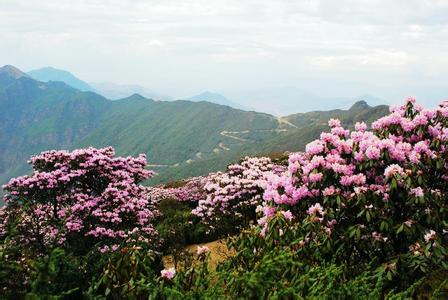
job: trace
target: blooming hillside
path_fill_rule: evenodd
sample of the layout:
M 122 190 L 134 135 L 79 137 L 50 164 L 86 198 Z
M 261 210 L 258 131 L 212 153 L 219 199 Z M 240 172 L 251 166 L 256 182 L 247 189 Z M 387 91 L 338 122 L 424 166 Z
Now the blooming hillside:
M 433 110 L 422 109 L 411 97 L 403 106 L 392 108 L 390 114 L 373 122 L 369 131 L 366 123 L 357 123 L 353 131 L 344 128 L 338 119 L 329 120 L 330 131 L 322 133 L 318 139 L 308 144 L 304 152 L 290 154 L 287 158 L 247 157 L 227 167 L 226 171 L 155 187 L 142 187 L 139 182 L 150 177 L 144 156 L 123 158 L 115 156 L 112 148 L 46 152 L 31 158 L 34 174 L 13 179 L 5 186 L 7 206 L 0 214 L 2 272 L 0 282 L 8 296 L 57 296 L 123 298 L 231 298 L 394 299 L 426 297 L 443 298 L 448 296 L 448 201 L 448 101 Z M 209 249 L 200 246 L 194 254 L 184 249 L 187 244 L 203 244 L 211 239 L 226 238 L 231 256 L 212 269 L 208 266 Z M 174 268 L 162 269 L 162 255 L 172 255 Z M 82 278 L 75 276 L 80 271 L 87 275 Z

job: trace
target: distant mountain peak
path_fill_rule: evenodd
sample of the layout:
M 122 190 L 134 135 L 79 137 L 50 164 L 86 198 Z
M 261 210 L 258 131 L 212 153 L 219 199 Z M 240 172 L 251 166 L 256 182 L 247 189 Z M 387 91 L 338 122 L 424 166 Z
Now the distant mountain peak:
M 246 110 L 248 109 L 238 103 L 232 101 L 228 99 L 224 96 L 218 93 L 215 93 L 207 90 L 205 91 L 192 97 L 186 99 L 186 100 L 195 101 L 195 102 L 200 101 L 205 101 L 221 105 L 224 105 L 232 107 L 238 109 Z
M 225 98 L 225 97 L 217 93 L 209 91 L 210 90 L 207 90 L 202 93 L 198 95 L 202 95 L 215 96 L 223 97 Z
M 140 100 L 153 101 L 155 100 L 151 99 L 145 97 L 138 93 L 133 93 L 133 94 L 127 97 L 120 99 L 116 99 L 119 100 Z
M 11 65 L 6 65 L 0 68 L 0 75 L 5 75 L 12 78 L 17 79 L 23 77 L 28 77 L 26 73 L 23 72 L 17 68 Z
M 72 87 L 81 91 L 90 91 L 95 92 L 95 89 L 85 82 L 78 78 L 68 71 L 59 69 L 52 67 L 48 66 L 28 72 L 28 75 L 35 79 L 39 81 L 47 82 L 52 81 L 58 81 L 63 82 L 68 85 Z
M 201 101 L 212 101 L 212 100 L 216 101 L 221 100 L 228 101 L 228 99 L 224 96 L 218 93 L 215 93 L 207 90 L 205 91 L 192 97 L 188 98 L 188 100 Z
M 149 99 L 158 100 L 168 101 L 173 100 L 170 96 L 158 93 L 152 90 L 139 85 L 131 84 L 119 84 L 108 82 L 92 82 L 88 84 L 90 84 L 96 91 L 98 93 L 109 99 L 113 100 L 117 100 L 129 97 L 130 95 L 137 94 Z
M 351 106 L 349 110 L 353 111 L 354 110 L 358 111 L 359 110 L 363 110 L 369 108 L 370 108 L 370 106 L 366 101 L 362 100 L 358 101 Z

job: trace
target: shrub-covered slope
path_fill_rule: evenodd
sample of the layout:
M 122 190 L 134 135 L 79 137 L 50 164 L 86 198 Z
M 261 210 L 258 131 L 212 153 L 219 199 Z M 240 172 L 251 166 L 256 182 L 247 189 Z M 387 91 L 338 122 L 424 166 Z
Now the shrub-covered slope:
M 448 197 L 448 101 L 433 110 L 424 110 L 410 97 L 405 105 L 391 109 L 391 113 L 373 122 L 370 130 L 364 122 L 357 122 L 352 130 L 344 128 L 339 119 L 330 119 L 328 128 L 315 140 L 307 144 L 304 151 L 276 157 L 247 157 L 219 172 L 155 187 L 143 187 L 140 182 L 154 174 L 146 168 L 146 157 L 116 157 L 113 148 L 45 152 L 31 158 L 34 173 L 13 179 L 5 186 L 7 206 L 0 210 L 0 288 L 8 298 L 30 298 L 189 299 L 446 299 L 448 295 Z M 203 244 L 211 240 L 223 240 L 228 247 L 219 262 L 211 262 L 210 249 Z M 163 266 L 163 257 L 172 257 L 172 264 Z M 194 254 L 190 244 L 199 244 Z

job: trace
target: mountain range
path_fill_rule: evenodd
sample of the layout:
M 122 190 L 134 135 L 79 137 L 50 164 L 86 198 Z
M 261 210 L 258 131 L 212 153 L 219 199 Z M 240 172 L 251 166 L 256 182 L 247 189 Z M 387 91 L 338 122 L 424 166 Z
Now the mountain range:
M 30 71 L 27 74 L 31 77 L 39 81 L 46 82 L 52 81 L 56 81 L 63 82 L 72 87 L 81 91 L 90 91 L 92 92 L 97 91 L 87 83 L 73 75 L 73 74 L 67 71 L 50 67 L 42 68 Z
M 358 101 L 364 101 L 372 105 L 382 105 L 387 103 L 386 101 L 377 97 L 367 94 L 356 96 L 345 97 L 337 96 L 322 96 L 301 88 L 293 86 L 278 86 L 280 87 L 261 88 L 257 90 L 250 90 L 230 92 L 229 96 L 237 102 L 243 103 L 249 107 L 255 108 L 258 111 L 270 113 L 279 116 L 281 116 L 297 112 L 306 112 L 315 111 L 317 107 L 322 110 L 347 109 L 354 103 Z
M 263 88 L 256 90 L 234 91 L 228 91 L 230 97 L 214 92 L 206 91 L 193 96 L 177 98 L 196 102 L 201 101 L 205 101 L 244 110 L 253 110 L 272 114 L 279 116 L 290 114 L 296 112 L 306 112 L 315 110 L 317 108 L 325 110 L 338 109 L 348 109 L 354 102 L 361 101 L 365 101 L 372 105 L 378 105 L 385 104 L 386 100 L 367 94 L 354 97 L 337 97 L 339 96 L 324 97 L 293 86 L 278 86 L 280 87 Z M 109 82 L 86 82 L 72 74 L 71 72 L 50 67 L 46 67 L 28 72 L 29 76 L 39 81 L 47 82 L 52 81 L 58 81 L 63 82 L 72 87 L 82 91 L 93 91 L 111 100 L 115 100 L 125 98 L 135 94 L 139 94 L 143 96 L 154 100 L 171 101 L 176 99 L 168 95 L 159 93 L 151 89 L 135 84 L 120 84 Z
M 30 77 L 39 81 L 46 82 L 54 81 L 63 82 L 72 87 L 81 91 L 90 91 L 95 92 L 111 100 L 116 100 L 128 97 L 134 94 L 138 94 L 144 97 L 155 100 L 170 101 L 174 99 L 172 97 L 167 95 L 158 93 L 139 85 L 131 84 L 120 84 L 108 82 L 102 82 L 88 83 L 75 76 L 71 72 L 51 67 L 45 67 L 30 71 L 27 73 Z M 225 97 L 217 93 L 206 91 L 194 96 L 185 98 L 185 100 L 190 100 L 195 102 L 204 101 L 228 106 L 239 109 L 248 110 L 247 108 L 235 102 L 229 100 Z
M 12 66 L 0 67 L 0 183 L 4 183 L 11 177 L 23 174 L 30 170 L 26 162 L 29 156 L 50 149 L 71 149 L 90 146 L 100 147 L 112 145 L 119 155 L 135 155 L 146 152 L 150 167 L 159 173 L 150 183 L 157 183 L 199 175 L 222 169 L 228 164 L 238 160 L 241 156 L 263 154 L 273 152 L 302 150 L 306 143 L 317 137 L 326 126 L 326 121 L 330 118 L 338 117 L 348 126 L 352 126 L 357 120 L 371 121 L 387 113 L 388 106 L 371 107 L 364 102 L 358 102 L 348 110 L 338 110 L 314 112 L 278 117 L 269 114 L 242 110 L 205 101 L 196 102 L 183 100 L 171 101 L 155 101 L 136 94 L 113 102 L 95 92 L 78 90 L 62 82 L 54 81 L 43 82 L 34 79 L 29 75 Z
M 160 100 L 167 101 L 174 100 L 170 96 L 158 93 L 154 91 L 138 85 L 119 84 L 108 82 L 101 82 L 99 83 L 90 83 L 90 85 L 94 87 L 97 92 L 103 96 L 109 99 L 114 100 L 125 98 L 134 94 L 139 94 L 147 98 L 150 98 L 156 100 Z

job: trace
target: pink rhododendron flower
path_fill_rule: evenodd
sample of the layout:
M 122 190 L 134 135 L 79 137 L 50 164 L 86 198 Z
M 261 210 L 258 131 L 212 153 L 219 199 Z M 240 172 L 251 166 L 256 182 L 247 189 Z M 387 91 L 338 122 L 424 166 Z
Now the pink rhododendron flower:
M 200 217 L 203 222 L 210 225 L 218 223 L 222 216 L 229 216 L 233 218 L 237 221 L 243 219 L 243 213 L 249 210 L 255 211 L 257 207 L 263 203 L 263 193 L 266 189 L 267 181 L 277 182 L 278 185 L 282 185 L 286 182 L 280 180 L 278 175 L 286 171 L 285 167 L 273 164 L 269 158 L 263 157 L 256 157 L 252 158 L 246 157 L 238 164 L 234 164 L 229 166 L 226 172 L 212 174 L 207 177 L 207 182 L 204 186 L 206 197 L 198 201 L 198 206 L 191 212 L 196 216 Z M 269 209 L 273 215 L 277 209 L 264 206 L 264 214 L 269 215 Z M 272 197 L 279 199 L 283 197 L 273 190 Z M 293 185 L 285 185 L 285 188 L 292 191 Z
M 318 154 L 324 151 L 324 145 L 321 141 L 317 140 L 315 141 L 310 143 L 306 145 L 306 151 L 307 153 L 312 155 L 313 154 Z
M 397 174 L 401 176 L 402 176 L 405 174 L 403 168 L 396 164 L 394 164 L 387 167 L 384 172 L 384 176 L 387 178 L 389 178 Z
M 315 203 L 315 204 L 310 207 L 309 206 L 308 213 L 310 215 L 318 215 L 322 216 L 324 215 L 324 211 L 323 208 L 320 203 Z
M 363 122 L 357 122 L 355 125 L 355 130 L 358 131 L 362 132 L 366 131 L 367 127 L 367 125 Z
M 206 246 L 198 246 L 197 249 L 197 255 L 200 255 L 206 253 L 210 251 L 208 247 Z
M 161 272 L 161 277 L 167 280 L 172 280 L 174 277 L 176 273 L 175 269 L 174 268 L 171 268 L 167 269 L 163 269 Z
M 410 190 L 410 192 L 413 196 L 418 197 L 422 197 L 424 196 L 424 192 L 422 188 L 420 187 L 416 187 L 418 188 L 414 188 Z
M 292 215 L 291 211 L 287 210 L 289 211 L 281 211 L 282 214 L 286 220 L 291 221 L 293 218 L 293 213 Z
M 426 232 L 424 236 L 424 240 L 427 242 L 434 240 L 436 236 L 436 232 L 434 230 L 430 230 Z
M 321 173 L 313 173 L 309 175 L 309 178 L 310 182 L 315 182 L 313 183 L 321 181 L 323 177 L 323 174 Z
M 340 127 L 341 125 L 341 121 L 337 119 L 331 119 L 328 121 L 328 125 L 331 127 Z
M 370 159 L 376 159 L 380 158 L 380 149 L 376 147 L 372 146 L 369 146 L 366 151 L 366 156 Z

